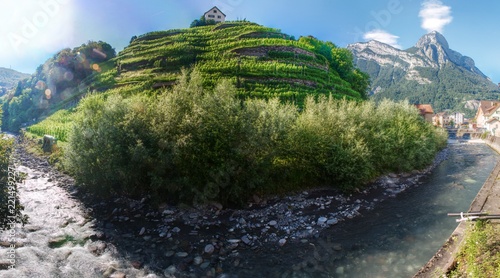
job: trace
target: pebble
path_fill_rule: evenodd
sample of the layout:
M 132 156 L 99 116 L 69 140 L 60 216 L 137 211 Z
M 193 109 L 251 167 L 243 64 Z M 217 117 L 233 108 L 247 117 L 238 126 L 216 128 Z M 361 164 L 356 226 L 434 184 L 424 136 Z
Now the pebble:
M 243 242 L 244 243 L 247 245 L 250 245 L 251 244 L 251 240 L 249 239 L 248 235 L 246 235 L 241 238 L 241 239 Z
M 176 253 L 176 256 L 182 258 L 184 258 L 188 256 L 189 254 L 186 252 L 180 252 Z
M 282 246 L 284 246 L 286 244 L 287 240 L 285 239 L 280 239 L 279 241 L 279 245 Z
M 146 230 L 145 227 L 142 227 L 142 228 L 139 233 L 140 237 L 141 236 L 145 233 Z
M 273 220 L 271 220 L 268 224 L 271 226 L 276 226 L 277 225 L 277 221 Z
M 322 225 L 326 223 L 328 219 L 325 217 L 321 217 L 317 220 L 317 224 L 320 225 Z
M 176 253 L 173 251 L 167 251 L 165 254 L 166 257 L 171 257 Z
M 215 248 L 212 244 L 209 244 L 205 246 L 204 251 L 206 253 L 210 255 L 211 254 L 214 252 Z
M 199 265 L 203 263 L 203 258 L 200 256 L 196 256 L 193 260 L 193 264 L 195 265 Z

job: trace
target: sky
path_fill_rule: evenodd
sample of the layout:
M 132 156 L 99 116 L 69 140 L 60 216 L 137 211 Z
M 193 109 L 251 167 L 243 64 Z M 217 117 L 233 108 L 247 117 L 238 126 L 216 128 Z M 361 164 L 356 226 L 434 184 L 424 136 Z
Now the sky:
M 404 50 L 415 45 L 420 37 L 434 30 L 443 34 L 448 41 L 450 48 L 474 59 L 478 68 L 496 83 L 500 83 L 500 37 L 496 31 L 500 24 L 500 1 L 494 0 L 472 1 L 446 0 L 226 0 L 1 0 L 0 7 L 0 67 L 10 68 L 27 73 L 33 73 L 37 67 L 63 48 L 73 48 L 89 41 L 104 41 L 112 45 L 118 52 L 127 46 L 132 36 L 154 31 L 189 27 L 190 23 L 215 5 L 227 15 L 227 20 L 245 19 L 263 25 L 279 29 L 283 32 L 296 37 L 311 35 L 319 39 L 332 42 L 341 48 L 353 43 L 374 40 L 378 40 Z

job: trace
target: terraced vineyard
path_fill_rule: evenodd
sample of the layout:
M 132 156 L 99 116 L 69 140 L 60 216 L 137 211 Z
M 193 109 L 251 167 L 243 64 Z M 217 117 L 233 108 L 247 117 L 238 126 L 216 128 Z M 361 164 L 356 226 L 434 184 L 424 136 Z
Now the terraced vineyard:
M 205 87 L 212 88 L 220 79 L 229 79 L 236 85 L 238 96 L 242 98 L 268 98 L 277 97 L 282 101 L 294 103 L 301 107 L 307 95 L 331 95 L 335 98 L 342 98 L 358 100 L 366 98 L 366 89 L 368 85 L 368 78 L 352 66 L 352 56 L 334 57 L 334 51 L 339 49 L 333 43 L 320 41 L 312 37 L 302 37 L 298 40 L 275 29 L 248 22 L 228 22 L 220 24 L 193 28 L 151 32 L 132 39 L 130 44 L 113 59 L 91 65 L 93 73 L 81 81 L 74 101 L 70 99 L 59 105 L 55 105 L 52 113 L 58 109 L 71 108 L 68 103 L 76 105 L 77 101 L 90 92 L 107 95 L 118 94 L 125 98 L 137 94 L 154 95 L 175 84 L 179 77 L 182 69 L 196 67 L 203 76 Z M 35 136 L 52 135 L 62 141 L 66 141 L 71 125 L 69 120 L 72 113 L 64 110 L 26 129 Z M 341 64 L 348 65 L 346 69 L 339 68 Z M 40 98 L 34 95 L 33 99 Z
M 218 25 L 147 33 L 133 40 L 116 58 L 117 67 L 116 78 L 116 85 L 145 82 L 147 86 L 158 88 L 172 85 L 176 80 L 181 69 L 196 65 L 203 74 L 207 86 L 213 86 L 221 77 L 233 80 L 239 89 L 239 94 L 244 97 L 258 97 L 266 98 L 278 96 L 283 100 L 296 102 L 300 106 L 307 94 L 331 94 L 340 98 L 361 99 L 363 93 L 353 90 L 350 83 L 342 79 L 325 56 L 319 53 L 309 41 L 324 43 L 312 38 L 296 40 L 278 30 L 247 22 L 232 22 Z

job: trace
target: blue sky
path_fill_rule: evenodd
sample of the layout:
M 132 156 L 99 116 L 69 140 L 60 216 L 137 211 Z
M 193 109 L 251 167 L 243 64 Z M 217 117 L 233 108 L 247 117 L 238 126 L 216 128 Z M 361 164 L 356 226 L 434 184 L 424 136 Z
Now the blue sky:
M 441 32 L 447 39 L 451 48 L 474 59 L 477 67 L 496 83 L 500 82 L 500 37 L 496 31 L 500 24 L 500 2 L 495 0 L 474 1 L 440 0 L 271 0 L 43 0 L 2 0 L 0 7 L 0 17 L 2 21 L 0 28 L 0 66 L 31 73 L 48 58 L 63 48 L 77 46 L 90 40 L 100 40 L 108 42 L 118 51 L 122 50 L 128 43 L 133 35 L 139 35 L 152 31 L 188 27 L 191 22 L 213 6 L 218 6 L 227 16 L 228 20 L 245 19 L 263 25 L 280 29 L 285 33 L 298 37 L 308 35 L 312 35 L 322 40 L 330 41 L 343 48 L 351 43 L 373 39 L 381 40 L 403 49 L 413 46 L 421 36 L 433 30 Z

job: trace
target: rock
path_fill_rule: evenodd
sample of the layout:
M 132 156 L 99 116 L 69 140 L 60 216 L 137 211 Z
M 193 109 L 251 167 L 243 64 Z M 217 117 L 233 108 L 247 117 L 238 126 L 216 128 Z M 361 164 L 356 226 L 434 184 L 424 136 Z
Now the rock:
M 139 233 L 139 236 L 141 236 L 145 233 L 146 229 L 147 228 L 143 227 L 142 228 Z
M 113 273 L 110 277 L 111 278 L 126 278 L 126 274 L 121 272 L 117 272 Z
M 0 260 L 0 270 L 7 270 L 12 264 L 13 263 L 9 262 L 9 260 Z
M 173 233 L 178 233 L 182 230 L 180 228 L 176 227 L 175 226 L 172 230 Z
M 342 249 L 342 248 L 341 244 L 333 244 L 333 250 L 337 251 L 341 251 Z
M 279 241 L 279 245 L 282 246 L 284 246 L 286 244 L 287 240 L 285 239 L 280 239 Z
M 277 221 L 273 220 L 271 220 L 268 224 L 271 226 L 277 226 Z
M 67 238 L 64 236 L 59 236 L 48 240 L 48 246 L 51 248 L 58 248 L 62 246 L 63 244 L 67 242 Z
M 203 258 L 200 256 L 196 256 L 193 260 L 193 264 L 195 265 L 199 265 L 203 263 Z
M 166 257 L 171 257 L 176 253 L 173 251 L 167 251 L 165 254 Z
M 329 219 L 326 223 L 328 225 L 334 225 L 338 223 L 338 220 L 335 218 L 331 218 L 333 219 Z
M 341 275 L 345 274 L 344 273 L 344 267 L 337 267 L 336 270 L 336 274 Z
M 131 263 L 132 267 L 136 269 L 140 269 L 142 266 L 142 262 L 136 261 L 132 261 Z
M 210 255 L 211 254 L 214 252 L 215 248 L 212 244 L 209 244 L 205 246 L 204 251 L 205 253 Z
M 188 256 L 189 254 L 186 252 L 180 252 L 176 253 L 176 256 L 182 258 L 184 258 Z
M 320 225 L 322 225 L 326 223 L 328 219 L 325 217 L 321 217 L 317 220 L 317 224 Z
M 201 264 L 200 267 L 200 268 L 205 269 L 209 267 L 210 266 L 210 262 L 205 262 Z
M 246 244 L 246 245 L 250 245 L 251 244 L 251 240 L 249 239 L 248 235 L 246 235 L 241 238 L 242 242 Z
M 166 269 L 165 269 L 164 273 L 166 277 L 167 275 L 167 277 L 176 273 L 177 269 L 175 265 L 172 265 L 170 266 Z
M 174 214 L 174 211 L 166 209 L 167 210 L 165 210 L 161 213 L 164 215 L 170 215 Z

